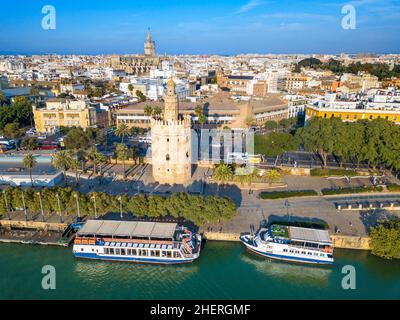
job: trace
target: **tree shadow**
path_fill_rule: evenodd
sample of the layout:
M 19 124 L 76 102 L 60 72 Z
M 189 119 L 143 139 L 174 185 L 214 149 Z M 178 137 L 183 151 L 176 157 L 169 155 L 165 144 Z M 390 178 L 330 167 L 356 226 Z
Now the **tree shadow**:
M 363 224 L 367 235 L 370 231 L 371 227 L 376 227 L 379 221 L 382 220 L 388 220 L 396 218 L 398 218 L 398 216 L 389 211 L 388 211 L 384 209 L 377 209 L 373 210 L 370 210 L 363 212 L 360 213 L 360 220 Z

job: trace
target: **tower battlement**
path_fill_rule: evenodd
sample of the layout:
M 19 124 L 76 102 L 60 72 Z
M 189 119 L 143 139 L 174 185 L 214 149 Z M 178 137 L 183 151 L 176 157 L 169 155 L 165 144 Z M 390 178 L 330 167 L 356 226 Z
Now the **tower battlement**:
M 151 125 L 152 127 L 155 126 L 172 127 L 176 127 L 177 128 L 182 127 L 186 127 L 191 126 L 191 121 L 190 116 L 185 117 L 185 118 L 177 120 L 173 120 L 155 119 L 151 119 Z

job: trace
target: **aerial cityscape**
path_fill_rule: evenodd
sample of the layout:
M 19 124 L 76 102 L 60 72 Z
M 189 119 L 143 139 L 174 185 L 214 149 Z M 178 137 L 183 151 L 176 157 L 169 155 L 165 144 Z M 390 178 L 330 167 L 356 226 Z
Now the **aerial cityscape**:
M 5 11 L 0 41 L 0 272 L 9 275 L 0 281 L 0 300 L 108 299 L 149 300 L 393 299 L 400 300 L 400 49 L 398 40 L 400 1 L 298 2 L 291 7 L 288 1 L 238 1 L 217 4 L 207 20 L 199 4 L 158 3 L 151 5 L 118 1 L 113 8 L 107 3 L 87 1 L 78 9 L 63 0 L 49 4 L 30 1 L 4 4 Z M 216 312 L 237 312 L 225 308 Z M 156 309 L 154 315 L 169 312 Z M 177 309 L 175 313 L 181 317 L 184 311 Z

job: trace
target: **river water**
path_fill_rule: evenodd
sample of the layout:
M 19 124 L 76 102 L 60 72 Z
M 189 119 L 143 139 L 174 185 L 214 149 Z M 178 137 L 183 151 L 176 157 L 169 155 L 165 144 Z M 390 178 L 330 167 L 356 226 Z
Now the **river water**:
M 191 264 L 167 266 L 85 260 L 79 260 L 73 257 L 71 248 L 32 245 L 0 244 L 0 299 L 400 299 L 400 261 L 389 261 L 378 258 L 365 251 L 343 250 L 335 250 L 335 265 L 328 267 L 322 267 L 299 265 L 267 260 L 247 252 L 240 243 L 210 242 L 205 243 L 200 259 Z M 43 275 L 41 271 L 44 265 L 53 265 L 56 270 L 56 290 L 43 290 L 41 284 Z M 341 271 L 344 265 L 353 265 L 356 271 L 356 289 L 344 290 L 341 285 L 344 275 Z

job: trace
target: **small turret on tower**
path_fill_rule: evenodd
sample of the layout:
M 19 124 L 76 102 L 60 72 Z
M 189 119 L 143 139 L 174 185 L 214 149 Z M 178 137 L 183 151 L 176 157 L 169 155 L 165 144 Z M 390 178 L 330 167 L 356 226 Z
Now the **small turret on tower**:
M 177 121 L 179 117 L 179 104 L 177 95 L 175 91 L 175 83 L 172 78 L 170 78 L 167 83 L 167 90 L 165 98 L 164 120 L 169 121 Z

